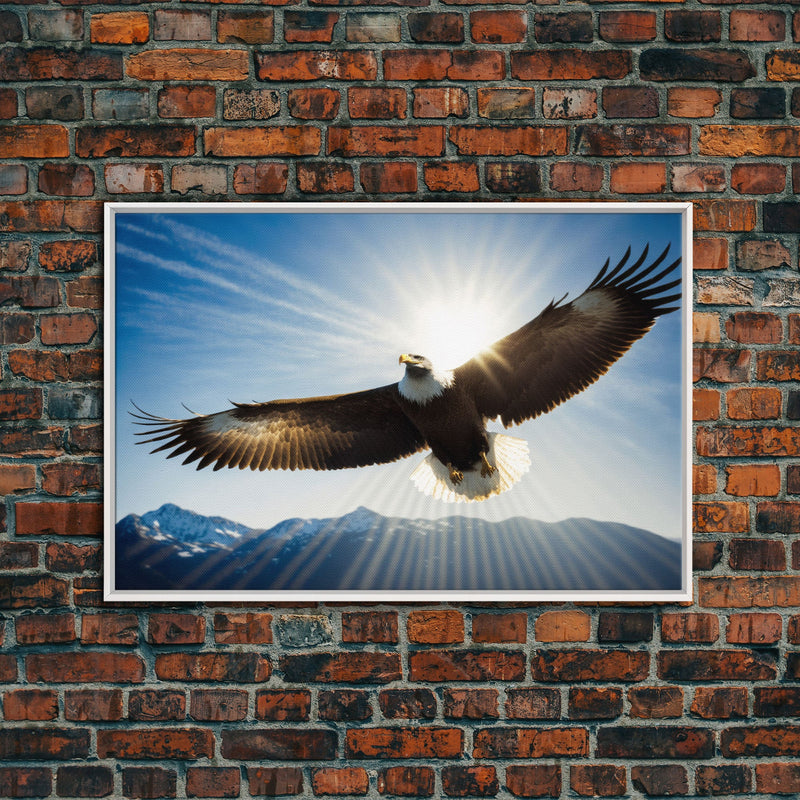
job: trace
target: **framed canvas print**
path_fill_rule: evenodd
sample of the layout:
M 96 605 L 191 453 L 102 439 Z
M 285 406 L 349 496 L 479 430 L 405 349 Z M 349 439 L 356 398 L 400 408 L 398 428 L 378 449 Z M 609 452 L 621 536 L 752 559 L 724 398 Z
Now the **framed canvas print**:
M 675 601 L 691 599 L 689 496 L 689 323 L 691 315 L 691 204 L 614 204 L 109 204 L 105 206 L 106 324 L 105 596 L 114 600 L 450 600 L 465 601 L 616 600 Z

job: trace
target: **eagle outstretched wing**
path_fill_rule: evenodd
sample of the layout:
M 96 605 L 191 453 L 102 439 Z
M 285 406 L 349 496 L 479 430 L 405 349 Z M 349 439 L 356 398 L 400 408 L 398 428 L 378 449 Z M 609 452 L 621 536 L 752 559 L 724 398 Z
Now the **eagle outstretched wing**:
M 669 246 L 649 266 L 643 267 L 648 251 L 648 246 L 636 262 L 626 268 L 631 248 L 610 272 L 608 261 L 585 291 L 572 302 L 552 302 L 533 320 L 497 342 L 454 371 L 456 381 L 472 395 L 481 414 L 488 418 L 500 417 L 504 425 L 521 422 L 549 411 L 595 381 L 640 338 L 651 328 L 656 318 L 678 308 L 669 306 L 681 297 L 681 293 L 667 294 L 680 284 L 680 279 L 664 281 L 680 263 L 680 258 L 659 270 L 668 253 Z
M 375 389 L 355 393 L 325 397 L 279 400 L 264 403 L 236 404 L 226 411 L 184 419 L 166 419 L 149 414 L 136 407 L 139 414 L 133 414 L 147 430 L 136 434 L 143 437 L 139 443 L 163 442 L 151 452 L 170 450 L 168 458 L 186 454 L 183 464 L 197 462 L 197 470 L 214 463 L 214 471 L 223 468 L 332 470 L 394 461 L 425 448 L 424 438 L 403 413 L 397 403 L 397 383 Z

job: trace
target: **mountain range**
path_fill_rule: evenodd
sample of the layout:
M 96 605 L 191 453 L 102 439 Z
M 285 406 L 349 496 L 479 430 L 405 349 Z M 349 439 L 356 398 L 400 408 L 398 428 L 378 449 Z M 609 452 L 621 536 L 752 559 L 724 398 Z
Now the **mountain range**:
M 116 589 L 183 590 L 413 590 L 540 591 L 563 590 L 630 591 L 679 590 L 681 585 L 681 544 L 640 528 L 576 517 L 552 524 L 519 517 L 493 523 L 458 515 L 436 520 L 385 517 L 363 507 L 337 519 L 288 519 L 267 530 L 253 529 L 220 517 L 206 517 L 170 503 L 142 515 L 130 514 L 116 523 Z

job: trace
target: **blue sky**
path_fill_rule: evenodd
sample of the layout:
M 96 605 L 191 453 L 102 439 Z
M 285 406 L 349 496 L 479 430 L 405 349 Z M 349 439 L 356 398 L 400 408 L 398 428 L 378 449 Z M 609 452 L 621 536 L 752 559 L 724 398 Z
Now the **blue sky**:
M 348 392 L 399 381 L 403 371 L 397 362 L 400 352 L 423 352 L 443 367 L 452 367 L 537 315 L 552 298 L 579 296 L 609 256 L 615 264 L 630 244 L 635 258 L 649 241 L 653 256 L 670 243 L 675 258 L 681 253 L 681 216 L 677 213 L 543 213 L 533 205 L 516 214 L 503 205 L 481 210 L 466 206 L 440 210 L 387 206 L 287 207 L 230 206 L 242 213 L 207 212 L 202 206 L 149 208 L 126 205 L 116 214 L 115 257 L 116 519 L 172 502 L 204 514 L 217 514 L 256 527 L 268 527 L 286 518 L 339 516 L 363 505 L 383 514 L 432 518 L 457 513 L 497 520 L 519 515 L 550 521 L 577 515 L 624 522 L 675 538 L 681 536 L 681 315 L 664 316 L 600 381 L 550 414 L 507 431 L 529 441 L 532 469 L 512 491 L 480 503 L 450 505 L 422 496 L 407 477 L 424 455 L 383 466 L 333 472 L 198 471 L 134 443 L 130 401 L 161 417 L 187 417 L 183 403 L 198 414 L 224 410 L 230 403 Z

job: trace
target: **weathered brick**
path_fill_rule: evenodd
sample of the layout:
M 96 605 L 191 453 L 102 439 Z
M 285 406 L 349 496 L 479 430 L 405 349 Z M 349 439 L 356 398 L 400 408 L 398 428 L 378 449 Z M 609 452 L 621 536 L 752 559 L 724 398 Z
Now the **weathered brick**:
M 668 106 L 668 112 L 671 116 L 689 118 L 706 118 L 715 116 L 718 107 L 722 100 L 722 94 L 718 89 L 710 88 L 670 87 L 667 94 Z
M 743 756 L 797 756 L 800 751 L 800 729 L 796 726 L 768 725 L 766 726 L 735 727 L 722 730 L 720 736 L 720 745 L 722 753 L 726 758 L 739 758 Z
M 214 737 L 211 731 L 199 728 L 164 727 L 164 728 L 151 727 L 147 728 L 104 729 L 97 731 L 97 753 L 99 758 L 126 759 L 177 759 L 192 760 L 214 756 Z
M 271 664 L 267 658 L 256 653 L 229 653 L 225 652 L 193 653 L 176 652 L 156 655 L 155 674 L 162 680 L 200 681 L 261 682 L 268 679 L 271 673 Z
M 343 767 L 339 768 L 327 767 L 313 769 L 311 773 L 312 787 L 315 795 L 366 795 L 369 788 L 369 776 L 366 770 L 360 767 Z
M 568 712 L 569 718 L 575 720 L 606 719 L 612 719 L 621 715 L 623 706 L 623 695 L 621 690 L 616 688 L 573 688 L 569 689 Z
M 559 764 L 528 764 L 524 765 L 509 765 L 506 770 L 506 782 L 508 790 L 517 797 L 560 797 L 562 786 L 561 768 Z
M 567 154 L 567 145 L 566 130 L 562 128 L 527 126 L 485 126 L 481 125 L 471 126 L 452 126 L 448 137 L 461 155 L 485 155 L 506 156 L 521 155 L 538 156 Z
M 157 106 L 159 118 L 190 118 L 211 117 L 215 116 L 216 89 L 209 85 L 170 85 L 159 89 L 157 97 Z
M 336 155 L 346 157 L 363 156 L 407 157 L 422 156 L 439 156 L 444 154 L 444 129 L 440 126 L 411 126 L 395 127 L 371 126 L 343 127 L 333 126 L 328 129 L 328 155 Z
M 435 772 L 431 767 L 423 766 L 399 766 L 385 768 L 379 771 L 377 783 L 378 791 L 383 794 L 402 796 L 416 796 L 429 797 L 433 795 L 435 783 Z
M 176 49 L 140 50 L 126 57 L 126 71 L 128 76 L 140 80 L 156 81 L 199 80 L 238 81 L 245 80 L 249 77 L 248 53 L 244 50 L 230 49 L 195 48 L 180 48 Z
M 269 89 L 224 89 L 223 94 L 223 118 L 229 120 L 254 120 L 267 119 L 277 115 L 280 111 L 280 97 L 277 91 Z
M 634 789 L 642 792 L 648 796 L 679 796 L 688 794 L 688 781 L 686 768 L 677 764 L 669 764 L 665 765 L 636 765 L 631 768 L 631 783 Z
M 665 35 L 668 40 L 679 42 L 715 42 L 721 40 L 721 15 L 719 11 L 666 10 L 664 19 Z
M 147 42 L 150 34 L 150 27 L 148 14 L 138 11 L 122 11 L 118 12 L 100 13 L 92 14 L 90 22 L 90 38 L 92 42 L 104 44 L 141 44 Z
M 689 127 L 684 125 L 638 124 L 622 125 L 623 124 L 601 125 L 588 124 L 577 126 L 576 133 L 577 138 L 576 153 L 585 156 L 652 156 L 685 155 L 690 153 Z
M 56 775 L 56 790 L 59 796 L 96 797 L 102 797 L 112 794 L 114 787 L 114 772 L 108 766 L 83 764 L 58 767 Z
M 610 726 L 599 728 L 597 735 L 596 756 L 603 757 L 634 759 L 702 759 L 707 760 L 713 756 L 714 748 L 714 732 L 703 728 L 686 726 L 660 726 L 656 727 L 636 726 Z
M 74 49 L 62 49 L 51 47 L 34 47 L 27 49 L 8 47 L 0 51 L 0 80 L 12 81 L 49 80 L 78 80 L 82 81 L 119 80 L 123 77 L 122 55 L 89 48 Z
M 332 119 L 336 117 L 339 109 L 341 98 L 340 93 L 333 89 L 323 88 L 290 89 L 287 95 L 288 110 L 291 116 L 300 119 Z
M 133 157 L 164 156 L 189 156 L 195 154 L 195 131 L 193 127 L 160 125 L 135 126 L 88 126 L 76 130 L 76 154 L 83 158 L 91 158 L 109 156 Z
M 719 165 L 709 164 L 673 164 L 670 169 L 672 187 L 675 192 L 719 192 L 724 191 L 726 184 L 725 169 Z
M 186 715 L 186 697 L 182 691 L 164 690 L 135 690 L 130 692 L 128 703 L 128 716 L 131 720 L 146 721 L 169 720 L 184 720 Z
M 644 80 L 663 81 L 717 81 L 740 82 L 755 76 L 756 72 L 747 52 L 742 50 L 704 49 L 684 49 L 676 48 L 651 48 L 642 52 L 640 59 L 640 75 Z
M 331 51 L 317 51 L 309 50 L 287 51 L 276 53 L 255 53 L 256 73 L 259 80 L 270 81 L 310 81 L 322 79 L 332 80 L 376 80 L 378 67 L 376 57 L 372 52 L 365 50 Z
M 493 643 L 508 642 L 525 643 L 527 639 L 527 615 L 523 612 L 518 613 L 496 614 L 475 614 L 472 618 L 472 640 L 477 643 Z
M 399 655 L 395 653 L 347 652 L 296 654 L 281 656 L 280 667 L 287 682 L 317 682 L 386 683 L 399 679 L 401 675 Z
M 535 637 L 537 641 L 548 642 L 581 641 L 587 641 L 589 637 L 591 628 L 591 618 L 586 612 L 578 610 L 568 610 L 564 611 L 550 611 L 542 613 L 535 621 Z
M 301 769 L 293 767 L 271 767 L 255 768 L 247 767 L 248 782 L 251 793 L 255 795 L 263 795 L 276 796 L 301 794 L 303 787 L 303 774 Z
M 267 163 L 260 162 L 254 165 L 250 164 L 238 164 L 234 170 L 233 183 L 234 191 L 238 194 L 280 194 L 286 191 L 288 180 L 288 165 L 279 162 Z
M 413 117 L 418 118 L 427 118 L 442 119 L 450 116 L 461 117 L 467 116 L 469 108 L 469 98 L 465 89 L 458 87 L 414 87 L 413 92 Z M 479 99 L 483 90 L 479 89 Z
M 598 642 L 623 642 L 652 641 L 654 618 L 653 613 L 645 612 L 630 612 L 626 613 L 608 612 L 601 612 L 598 623 Z
M 698 152 L 705 155 L 720 156 L 789 156 L 800 153 L 800 132 L 796 127 L 759 125 L 706 125 L 701 127 L 698 142 Z
M 144 663 L 140 656 L 131 653 L 99 652 L 86 652 L 38 653 L 26 655 L 26 666 L 28 679 L 33 682 L 58 683 L 86 683 L 94 681 L 120 683 L 141 683 L 144 679 Z
M 345 754 L 347 758 L 400 758 L 419 759 L 442 758 L 457 758 L 462 755 L 464 744 L 464 732 L 460 729 L 440 727 L 386 728 L 362 728 L 347 729 L 345 736 Z
M 44 797 L 50 795 L 52 790 L 52 775 L 49 767 L 34 767 L 6 766 L 0 768 L 0 792 L 3 796 L 12 797 L 23 797 L 27 796 L 38 797 Z
M 630 717 L 652 719 L 676 717 L 681 717 L 683 713 L 683 691 L 680 687 L 658 686 L 656 687 L 635 687 L 629 690 L 628 697 L 630 704 Z
M 432 650 L 409 653 L 409 673 L 411 681 L 446 681 L 450 680 L 471 681 L 498 680 L 503 681 L 522 680 L 525 672 L 525 658 L 522 652 L 451 650 Z
M 726 393 L 726 400 L 728 415 L 731 419 L 743 420 L 762 419 L 776 419 L 780 416 L 782 399 L 779 389 L 756 388 L 750 389 L 749 388 L 731 390 Z
M 274 37 L 274 13 L 270 10 L 257 9 L 257 11 L 220 9 L 217 18 L 217 42 L 235 44 L 240 43 L 252 45 L 271 43 Z
M 335 731 L 312 729 L 223 729 L 221 736 L 221 752 L 223 757 L 228 759 L 249 760 L 279 759 L 284 760 L 326 760 L 334 758 L 336 751 L 337 739 Z
M 25 759 L 46 760 L 67 760 L 89 757 L 90 733 L 89 729 L 75 728 L 66 729 L 38 726 L 27 728 L 8 727 L 0 732 L 0 759 L 17 759 L 24 754 Z
M 581 727 L 552 727 L 546 728 L 495 727 L 475 730 L 473 758 L 548 758 L 568 756 L 587 756 L 589 752 L 589 740 L 588 731 Z
M 469 162 L 459 162 L 444 161 L 440 162 L 429 162 L 424 165 L 424 180 L 427 187 L 434 192 L 465 192 L 476 191 L 480 186 L 477 164 Z
M 442 768 L 442 783 L 444 792 L 447 796 L 464 797 L 493 797 L 500 789 L 495 767 L 490 765 L 472 765 L 470 766 L 447 766 Z
M 748 717 L 748 694 L 746 689 L 742 687 L 698 687 L 695 691 L 690 710 L 693 715 L 706 719 L 721 719 L 744 718 Z
M 540 80 L 563 80 L 622 79 L 631 71 L 630 53 L 626 51 L 591 51 L 565 48 L 560 49 L 533 51 L 514 51 L 511 55 L 511 73 L 514 78 L 525 81 Z
M 348 89 L 348 111 L 351 119 L 404 119 L 406 115 L 406 93 L 404 89 L 396 88 L 362 87 L 352 87 Z
M 767 496 L 775 496 L 779 493 L 781 480 L 780 471 L 778 465 L 731 465 L 726 467 L 726 478 L 725 493 L 736 496 L 748 496 L 752 495 Z
M 164 613 L 151 613 L 148 622 L 148 641 L 154 644 L 203 644 L 205 637 L 205 621 L 203 617 L 192 614 Z
M 365 13 L 349 11 L 346 18 L 346 41 L 351 42 L 399 42 L 401 38 L 401 20 L 399 14 L 384 12 L 372 12 Z
M 396 611 L 372 611 L 368 612 L 342 612 L 342 638 L 344 642 L 358 642 L 397 643 L 399 637 L 398 630 L 398 616 Z
M 760 763 L 755 766 L 756 782 L 756 791 L 766 793 L 795 793 L 800 792 L 800 769 L 796 763 Z
M 666 165 L 662 163 L 641 163 L 632 162 L 626 163 L 613 164 L 611 168 L 610 187 L 612 192 L 636 194 L 655 194 L 663 192 L 666 187 Z
M 42 689 L 19 689 L 5 692 L 3 696 L 3 703 L 4 719 L 16 721 L 44 721 L 56 719 L 59 713 L 57 691 Z
M 591 42 L 593 37 L 592 16 L 590 12 L 573 12 L 567 13 L 549 13 L 543 12 L 535 14 L 534 23 L 534 32 L 536 40 L 541 43 L 552 43 Z
M 527 17 L 523 11 L 513 10 L 487 10 L 470 12 L 469 17 L 471 38 L 474 42 L 484 44 L 524 42 L 527 32 Z
M 355 185 L 355 180 L 352 167 L 348 164 L 325 161 L 321 162 L 308 162 L 298 165 L 297 174 L 298 187 L 302 192 L 313 193 L 332 193 L 353 192 Z
M 369 193 L 410 193 L 417 190 L 417 165 L 412 162 L 396 162 L 392 162 L 363 164 L 360 169 L 360 181 L 364 190 Z
M 229 722 L 242 720 L 247 716 L 248 708 L 248 692 L 241 690 L 199 689 L 191 691 L 189 715 L 194 719 L 200 721 L 225 721 Z
M 446 42 L 459 43 L 464 41 L 464 19 L 460 13 L 452 12 L 411 12 L 408 16 L 409 33 L 413 41 L 423 43 L 441 43 Z
M 436 716 L 437 706 L 436 696 L 430 689 L 424 688 L 417 689 L 394 689 L 382 690 L 378 696 L 381 713 L 388 719 L 431 719 Z
M 206 154 L 224 157 L 239 156 L 250 157 L 273 156 L 291 156 L 316 155 L 320 153 L 321 135 L 319 129 L 303 126 L 279 126 L 231 128 L 211 127 L 204 130 L 204 146 Z
M 234 767 L 195 767 L 187 768 L 186 779 L 186 792 L 189 797 L 230 797 L 234 798 L 240 796 L 241 784 L 240 770 Z
M 627 788 L 626 771 L 624 766 L 606 765 L 583 764 L 570 766 L 570 786 L 579 796 L 601 797 L 624 795 Z
M 372 718 L 372 710 L 367 693 L 359 690 L 323 690 L 318 693 L 318 706 L 320 719 L 339 721 L 346 720 L 364 720 Z
M 700 642 L 709 643 L 716 641 L 719 635 L 719 621 L 716 615 L 705 613 L 665 613 L 662 617 L 662 630 L 661 634 L 663 642 L 680 643 Z
M 156 8 L 154 14 L 153 40 L 158 41 L 168 41 L 172 40 L 185 41 L 211 41 L 211 13 L 206 11 L 200 11 L 181 9 L 172 9 Z
M 311 704 L 311 693 L 303 690 L 262 690 L 256 693 L 256 718 L 278 721 L 293 721 L 308 720 Z
M 580 649 L 559 649 L 550 651 L 541 651 L 534 654 L 531 660 L 531 673 L 534 680 L 553 682 L 622 680 L 629 681 L 640 681 L 646 677 L 650 662 L 649 653 L 642 651 Z
M 598 108 L 596 90 L 583 88 L 557 89 L 546 87 L 542 91 L 542 114 L 547 119 L 584 119 L 596 117 Z M 532 97 L 530 101 L 532 106 L 534 101 Z M 527 116 L 534 116 L 533 112 Z
M 37 644 L 53 644 L 71 642 L 76 639 L 75 620 L 74 614 L 68 613 L 40 614 L 34 613 L 16 617 L 15 630 L 17 642 L 22 645 Z
M 561 192 L 575 191 L 590 192 L 597 192 L 601 189 L 603 182 L 603 168 L 599 165 L 580 162 L 559 162 L 552 165 L 550 176 L 550 184 L 552 189 Z
M 448 689 L 444 690 L 444 707 L 443 711 L 445 718 L 454 719 L 474 719 L 495 718 L 499 717 L 498 704 L 498 692 L 494 689 Z

